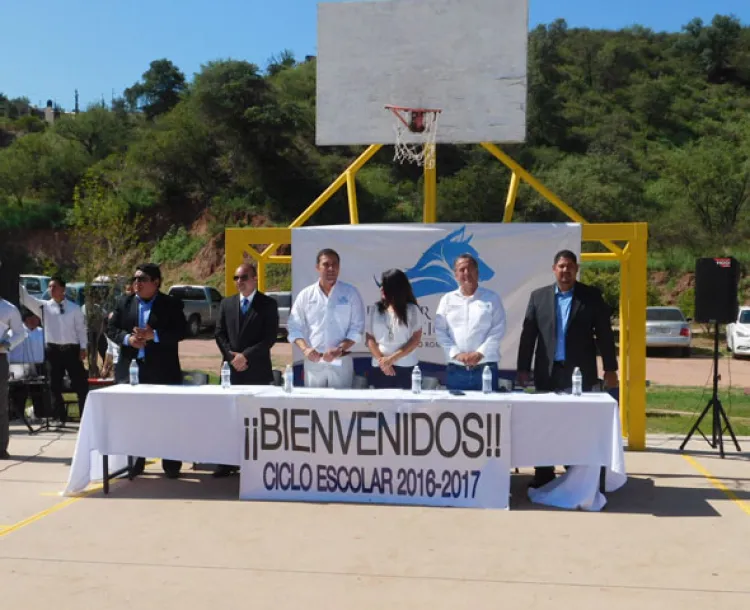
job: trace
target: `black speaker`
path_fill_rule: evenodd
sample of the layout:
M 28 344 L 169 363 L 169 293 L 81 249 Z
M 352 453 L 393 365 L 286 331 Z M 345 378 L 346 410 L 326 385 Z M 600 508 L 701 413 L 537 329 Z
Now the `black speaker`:
M 740 268 L 738 261 L 730 257 L 722 258 L 701 258 L 696 260 L 695 283 L 695 321 L 705 323 L 730 323 L 735 321 L 738 311 L 738 291 Z

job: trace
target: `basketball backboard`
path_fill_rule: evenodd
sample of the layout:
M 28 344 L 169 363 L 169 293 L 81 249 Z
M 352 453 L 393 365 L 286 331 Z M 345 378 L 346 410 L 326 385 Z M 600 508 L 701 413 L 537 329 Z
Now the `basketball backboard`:
M 317 106 L 316 141 L 318 145 L 350 145 L 389 144 L 394 142 L 394 116 L 384 105 L 442 109 L 437 137 L 437 143 L 517 142 L 525 140 L 526 120 L 528 0 L 380 0 L 367 2 L 322 3 L 318 5 Z M 419 141 L 413 134 L 406 134 L 414 142 Z

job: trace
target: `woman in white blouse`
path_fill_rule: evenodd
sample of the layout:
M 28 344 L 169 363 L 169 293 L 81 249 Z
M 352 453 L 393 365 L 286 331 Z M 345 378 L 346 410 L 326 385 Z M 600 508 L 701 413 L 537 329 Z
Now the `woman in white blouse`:
M 422 334 L 422 317 L 410 283 L 404 272 L 398 269 L 392 269 L 382 273 L 381 284 L 381 300 L 372 307 L 367 319 L 366 343 L 372 355 L 372 369 L 369 376 L 369 384 L 377 388 L 400 388 L 407 389 L 411 387 L 411 375 L 413 367 L 419 363 L 415 350 L 419 345 Z

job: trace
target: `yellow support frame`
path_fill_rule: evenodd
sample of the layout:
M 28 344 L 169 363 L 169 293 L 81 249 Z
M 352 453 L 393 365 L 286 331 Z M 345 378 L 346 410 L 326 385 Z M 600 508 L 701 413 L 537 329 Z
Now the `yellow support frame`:
M 628 447 L 633 450 L 644 450 L 646 442 L 646 385 L 645 326 L 647 263 L 647 223 L 590 224 L 581 216 L 503 151 L 495 143 L 480 143 L 490 153 L 512 171 L 503 217 L 503 222 L 511 222 L 520 185 L 525 182 L 573 221 L 582 224 L 582 241 L 602 243 L 610 252 L 600 253 L 582 253 L 581 261 L 618 261 L 620 265 L 620 302 L 619 306 L 620 366 L 620 408 L 623 434 L 628 437 Z M 281 256 L 274 254 L 280 244 L 291 244 L 292 229 L 303 225 L 341 188 L 346 184 L 350 224 L 359 224 L 359 218 L 356 188 L 356 174 L 380 149 L 382 145 L 371 145 L 314 201 L 286 228 L 230 228 L 225 231 L 226 295 L 236 293 L 232 277 L 237 266 L 248 257 L 257 262 L 259 290 L 266 290 L 266 264 L 291 264 L 291 256 Z M 437 223 L 437 167 L 424 169 L 424 196 L 423 223 Z M 257 252 L 253 245 L 268 244 L 262 252 Z

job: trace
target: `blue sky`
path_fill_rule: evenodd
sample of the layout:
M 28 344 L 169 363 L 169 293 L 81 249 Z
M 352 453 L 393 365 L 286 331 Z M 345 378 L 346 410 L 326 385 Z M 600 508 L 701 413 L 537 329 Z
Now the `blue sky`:
M 246 59 L 263 67 L 269 57 L 286 48 L 291 49 L 299 59 L 316 53 L 316 0 L 35 0 L 31 3 L 21 0 L 0 0 L 0 91 L 12 97 L 26 95 L 35 104 L 52 99 L 67 109 L 73 109 L 74 89 L 78 88 L 82 106 L 118 93 L 138 80 L 152 60 L 165 57 L 171 60 L 190 78 L 208 60 L 224 58 Z M 661 31 L 677 31 L 694 16 L 710 21 L 714 14 L 736 14 L 746 26 L 750 23 L 750 0 L 633 0 L 618 2 L 611 0 L 530 0 L 530 27 L 562 17 L 573 27 L 616 28 L 639 24 Z

